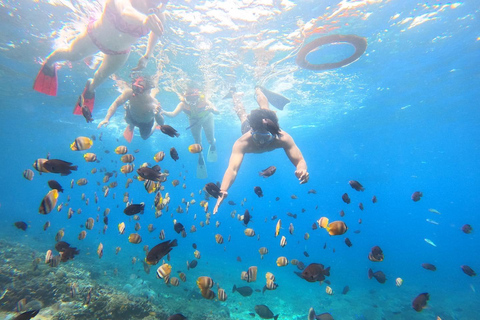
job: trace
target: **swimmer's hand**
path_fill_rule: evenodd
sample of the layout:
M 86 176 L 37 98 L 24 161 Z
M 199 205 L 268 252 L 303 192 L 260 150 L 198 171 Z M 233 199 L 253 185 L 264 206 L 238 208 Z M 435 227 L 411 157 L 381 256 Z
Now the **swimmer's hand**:
M 104 127 L 108 126 L 109 122 L 108 120 L 102 120 L 97 127 L 99 130 L 102 126 L 106 126 Z
M 209 106 L 209 104 L 206 108 L 206 110 L 211 112 L 212 113 L 216 115 L 220 114 L 219 110 L 212 106 Z
M 144 55 L 144 56 L 141 57 L 138 62 L 137 67 L 133 68 L 132 71 L 138 71 L 143 70 L 146 66 L 148 62 L 148 57 Z
M 220 206 L 225 198 L 227 198 L 228 194 L 228 192 L 226 191 L 220 191 L 220 193 L 217 199 L 216 205 L 215 206 L 213 210 L 213 214 L 215 215 L 217 213 Z
M 162 36 L 162 35 L 164 31 L 164 27 L 162 22 L 157 15 L 154 9 L 150 9 L 148 14 L 145 18 L 143 22 L 143 25 L 147 27 L 158 36 Z
M 309 173 L 305 170 L 296 170 L 295 173 L 296 176 L 300 182 L 300 184 L 304 184 L 308 182 L 309 178 Z

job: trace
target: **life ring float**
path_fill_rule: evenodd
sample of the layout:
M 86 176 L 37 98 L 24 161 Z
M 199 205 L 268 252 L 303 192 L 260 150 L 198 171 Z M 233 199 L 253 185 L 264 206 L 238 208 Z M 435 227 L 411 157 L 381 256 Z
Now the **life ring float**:
M 338 68 L 345 66 L 357 60 L 366 50 L 367 46 L 367 42 L 366 38 L 361 37 L 354 35 L 342 35 L 337 34 L 326 36 L 316 39 L 302 47 L 298 53 L 295 60 L 298 66 L 305 69 L 318 71 L 321 70 L 326 70 Z M 353 45 L 356 51 L 349 57 L 343 60 L 334 63 L 312 64 L 307 61 L 306 56 L 317 48 L 327 44 L 333 44 L 336 43 L 347 43 Z

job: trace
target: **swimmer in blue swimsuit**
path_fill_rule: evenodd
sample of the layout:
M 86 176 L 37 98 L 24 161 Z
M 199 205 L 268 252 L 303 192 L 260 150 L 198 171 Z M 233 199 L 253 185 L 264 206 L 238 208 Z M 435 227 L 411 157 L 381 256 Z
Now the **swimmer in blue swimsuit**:
M 34 90 L 53 96 L 57 94 L 57 61 L 77 61 L 102 51 L 104 55 L 103 60 L 92 79 L 88 80 L 83 92 L 74 110 L 74 114 L 82 114 L 82 105 L 93 111 L 95 96 L 95 89 L 122 66 L 128 59 L 131 47 L 139 38 L 149 34 L 149 39 L 146 51 L 139 61 L 136 70 L 143 69 L 152 55 L 155 47 L 164 30 L 165 17 L 163 12 L 165 8 L 167 0 L 107 0 L 102 15 L 98 20 L 90 22 L 85 30 L 66 47 L 58 48 L 47 57 L 34 83 Z
M 295 167 L 295 174 L 300 184 L 308 183 L 309 175 L 306 162 L 300 150 L 291 136 L 283 130 L 280 130 L 276 113 L 269 109 L 269 101 L 263 92 L 261 87 L 256 87 L 256 99 L 260 108 L 251 111 L 250 115 L 247 115 L 243 106 L 241 99 L 242 95 L 235 92 L 231 92 L 234 104 L 234 109 L 242 123 L 242 136 L 234 143 L 227 170 L 225 171 L 220 188 L 220 195 L 213 210 L 213 214 L 217 213 L 220 206 L 224 200 L 228 195 L 228 191 L 234 182 L 238 173 L 244 157 L 248 153 L 260 153 L 269 152 L 278 149 L 283 149 L 288 158 Z

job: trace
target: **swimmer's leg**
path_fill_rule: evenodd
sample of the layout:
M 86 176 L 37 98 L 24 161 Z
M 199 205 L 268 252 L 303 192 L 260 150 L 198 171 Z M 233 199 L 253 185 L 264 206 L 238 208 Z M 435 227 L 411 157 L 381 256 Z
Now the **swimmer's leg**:
M 35 80 L 33 88 L 36 91 L 52 96 L 56 96 L 58 86 L 56 61 L 76 61 L 98 52 L 98 48 L 92 42 L 85 31 L 80 36 L 73 40 L 70 46 L 58 49 L 51 53 L 46 59 Z
M 214 135 L 214 118 L 213 116 L 210 112 L 203 120 L 203 128 L 208 142 L 210 146 L 209 147 L 207 155 L 207 161 L 210 162 L 217 162 L 216 141 Z
M 83 92 L 78 101 L 82 100 L 84 105 L 93 113 L 94 104 L 95 100 L 95 89 L 124 64 L 128 58 L 129 53 L 124 54 L 114 55 L 104 55 L 103 61 L 98 69 L 95 73 L 94 78 L 88 80 Z M 78 102 L 74 110 L 74 114 L 81 114 L 81 106 Z

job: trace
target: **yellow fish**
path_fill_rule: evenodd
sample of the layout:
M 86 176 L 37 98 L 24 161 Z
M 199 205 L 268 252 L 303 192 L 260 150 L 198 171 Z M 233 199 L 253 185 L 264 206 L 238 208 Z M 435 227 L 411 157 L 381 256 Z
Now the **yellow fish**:
M 71 150 L 76 151 L 78 151 L 90 149 L 93 144 L 93 141 L 90 139 L 91 138 L 79 136 L 81 137 L 77 137 L 74 142 L 70 145 Z

